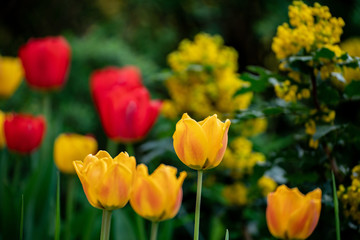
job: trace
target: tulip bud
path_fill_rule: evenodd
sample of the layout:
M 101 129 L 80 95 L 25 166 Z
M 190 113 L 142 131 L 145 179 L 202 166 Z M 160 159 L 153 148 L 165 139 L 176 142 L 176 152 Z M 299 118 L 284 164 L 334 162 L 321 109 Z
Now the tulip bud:
M 224 123 L 219 120 L 216 114 L 208 117 L 202 121 L 198 122 L 189 117 L 187 113 L 185 113 L 176 125 L 176 129 L 173 138 L 175 151 L 180 160 L 186 165 L 196 170 L 202 170 L 214 168 L 220 164 L 224 155 L 227 146 L 228 138 L 228 131 L 230 124 L 230 120 L 227 119 Z
M 82 161 L 74 161 L 73 163 L 77 174 L 82 184 L 83 189 L 90 204 L 94 207 L 101 209 L 112 210 L 124 207 L 130 198 L 131 189 L 136 166 L 136 162 L 134 157 L 130 157 L 126 152 L 123 152 L 113 159 L 106 151 L 99 151 L 95 156 L 90 154 Z
M 23 76 L 23 69 L 20 61 L 18 58 L 6 57 L 0 57 L 0 97 L 7 98 L 11 97 L 14 93 L 20 84 L 22 80 Z
M 283 239 L 306 239 L 312 234 L 318 222 L 321 209 L 321 190 L 318 188 L 304 196 L 297 188 L 290 189 L 283 185 L 282 185 L 277 188 L 275 192 L 269 194 L 267 198 L 268 205 L 266 211 L 266 219 L 269 230 L 273 236 Z
M 32 87 L 38 89 L 48 90 L 61 88 L 65 83 L 69 70 L 71 54 L 71 50 L 69 45 L 65 38 L 61 37 L 47 37 L 43 38 L 31 39 L 24 45 L 20 48 L 19 53 L 25 72 L 25 77 L 28 84 Z
M 68 133 L 64 134 L 60 134 L 56 139 L 54 145 L 54 160 L 57 167 L 61 172 L 65 173 L 74 174 L 75 170 L 73 165 L 73 161 L 80 160 L 84 159 L 88 154 L 95 154 L 97 150 L 97 142 L 95 138 L 91 136 L 85 136 L 73 133 Z
M 39 147 L 41 143 L 45 133 L 46 127 L 46 123 L 45 119 L 41 116 L 35 117 L 30 115 L 20 114 L 8 114 L 5 118 L 4 126 L 4 130 L 6 142 L 8 149 L 19 153 L 28 154 L 32 152 Z
M 178 212 L 180 208 L 182 199 L 182 185 L 186 176 L 186 172 L 181 172 L 179 178 L 176 177 L 177 171 L 176 167 L 168 166 L 161 164 L 150 176 L 146 165 L 140 164 L 137 169 L 130 201 L 130 203 L 135 212 L 148 220 L 156 222 L 173 218 Z

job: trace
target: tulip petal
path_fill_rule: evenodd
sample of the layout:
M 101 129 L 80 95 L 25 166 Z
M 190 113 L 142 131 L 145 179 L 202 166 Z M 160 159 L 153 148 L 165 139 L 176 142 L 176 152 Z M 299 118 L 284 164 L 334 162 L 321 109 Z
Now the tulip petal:
M 189 118 L 187 114 L 184 114 L 182 119 L 176 124 L 176 130 L 173 136 L 174 144 L 174 148 L 179 158 L 183 163 L 192 168 L 198 170 L 202 169 L 207 159 L 207 155 L 209 147 L 208 140 L 204 131 L 200 125 L 195 121 L 193 119 Z
M 208 159 L 206 166 L 202 167 L 205 169 L 215 167 L 219 165 L 222 159 L 226 149 L 227 145 L 227 133 L 230 125 L 230 121 L 228 119 L 224 125 L 221 121 L 217 119 L 217 114 L 207 118 L 203 121 L 199 123 L 202 127 L 207 137 L 209 146 Z

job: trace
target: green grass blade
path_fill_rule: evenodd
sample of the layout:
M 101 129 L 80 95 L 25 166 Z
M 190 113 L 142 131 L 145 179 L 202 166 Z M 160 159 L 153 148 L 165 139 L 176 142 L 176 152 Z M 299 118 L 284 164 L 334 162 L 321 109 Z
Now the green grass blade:
M 57 181 L 57 185 L 56 202 L 56 211 L 55 228 L 55 240 L 59 240 L 60 238 L 60 174 L 58 171 Z
M 334 208 L 335 216 L 336 234 L 336 239 L 338 240 L 342 239 L 340 237 L 340 228 L 339 211 L 338 200 L 337 195 L 335 179 L 334 174 L 335 173 L 331 172 L 332 176 L 332 180 L 333 194 Z
M 226 231 L 225 240 L 229 240 L 229 232 L 227 228 Z

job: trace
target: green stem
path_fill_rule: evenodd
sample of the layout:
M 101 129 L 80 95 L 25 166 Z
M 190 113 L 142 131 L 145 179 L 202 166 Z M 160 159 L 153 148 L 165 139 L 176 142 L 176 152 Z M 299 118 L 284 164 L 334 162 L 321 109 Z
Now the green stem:
M 141 240 L 145 240 L 146 239 L 145 232 L 144 220 L 141 216 L 140 217 L 137 213 L 135 217 L 136 219 L 136 223 L 139 235 L 139 239 Z
M 57 176 L 57 181 L 56 198 L 56 211 L 55 228 L 55 240 L 59 240 L 60 238 L 60 174 L 58 171 Z
M 23 239 L 23 235 L 24 221 L 24 196 L 22 193 L 21 208 L 20 223 L 20 235 L 19 239 L 21 240 Z
M 152 222 L 151 231 L 151 238 L 149 239 L 153 240 L 156 240 L 157 238 L 158 227 L 159 223 L 154 221 Z
M 12 155 L 15 157 L 15 166 L 13 178 L 12 182 L 14 190 L 15 189 L 17 189 L 19 184 L 21 169 L 21 156 L 17 154 Z
M 131 156 L 135 156 L 135 152 L 134 147 L 132 143 L 127 143 L 126 146 L 126 150 L 130 157 Z
M 110 235 L 111 219 L 111 217 L 112 211 L 104 209 L 103 211 L 102 222 L 101 233 L 100 240 L 108 240 Z
M 72 239 L 71 238 L 71 226 L 73 209 L 74 201 L 74 197 L 75 183 L 76 177 L 75 179 L 74 175 L 70 175 L 68 181 L 67 197 L 66 200 L 66 221 L 65 238 L 63 239 L 68 240 Z
M 43 114 L 46 120 L 46 128 L 43 139 L 41 149 L 41 161 L 38 165 L 43 166 L 46 161 L 48 161 L 49 151 L 50 147 L 49 145 L 51 136 L 50 131 L 51 133 L 51 95 L 47 93 L 44 93 L 42 97 L 42 102 Z
M 203 171 L 199 170 L 198 172 L 197 187 L 196 202 L 195 217 L 194 234 L 194 240 L 198 240 L 199 238 L 199 234 L 200 216 L 200 211 L 201 197 L 202 185 L 202 181 Z
M 334 205 L 335 220 L 336 230 L 336 239 L 339 240 L 340 240 L 340 227 L 339 212 L 338 201 L 336 189 L 336 186 L 334 173 L 333 171 L 331 172 L 332 178 L 333 195 Z
M 113 157 L 116 157 L 117 153 L 117 148 L 118 144 L 114 141 L 108 138 L 107 145 L 106 150 L 107 148 L 107 152 Z

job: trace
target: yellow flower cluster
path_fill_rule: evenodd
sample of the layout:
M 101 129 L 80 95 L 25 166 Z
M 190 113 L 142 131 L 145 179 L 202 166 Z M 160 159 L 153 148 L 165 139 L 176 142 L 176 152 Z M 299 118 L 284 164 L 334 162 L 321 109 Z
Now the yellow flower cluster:
M 265 156 L 261 153 L 252 151 L 252 143 L 247 139 L 243 137 L 238 137 L 231 142 L 226 150 L 222 163 L 221 163 L 223 167 L 231 170 L 231 173 L 234 178 L 240 178 L 247 174 L 251 175 L 253 173 L 253 169 L 256 164 L 265 162 Z
M 288 80 L 287 80 L 283 82 L 280 82 L 274 86 L 277 97 L 282 99 L 287 102 L 296 102 L 297 100 L 306 99 L 310 97 L 310 90 L 305 88 L 300 90 L 299 89 L 298 85 L 294 84 L 293 84 Z
M 266 197 L 269 193 L 274 191 L 278 185 L 277 184 L 273 179 L 269 177 L 264 175 L 258 180 L 257 184 L 259 188 L 261 191 L 262 195 Z
M 351 38 L 341 43 L 341 49 L 346 52 L 351 56 L 360 57 L 360 38 Z M 344 77 L 347 83 L 349 83 L 353 80 L 359 81 L 360 79 L 360 68 L 355 68 L 357 69 L 352 68 L 344 67 L 343 72 Z
M 250 119 L 243 122 L 240 127 L 241 133 L 242 136 L 246 137 L 250 137 L 255 136 L 264 132 L 265 131 L 266 131 L 268 123 L 266 119 L 264 118 L 256 118 L 254 119 Z
M 250 104 L 252 97 L 252 93 L 246 93 L 233 97 L 234 93 L 243 87 L 248 86 L 248 83 L 239 79 L 237 72 L 237 52 L 232 48 L 223 45 L 223 39 L 219 36 L 211 36 L 204 33 L 196 35 L 194 41 L 184 40 L 179 44 L 179 49 L 169 54 L 168 59 L 168 63 L 172 70 L 172 74 L 166 81 L 166 86 L 169 92 L 171 99 L 164 102 L 164 106 L 162 110 L 164 115 L 170 118 L 175 118 L 181 113 L 186 112 L 198 119 L 202 118 L 215 113 L 220 115 L 232 113 L 236 110 L 246 109 Z
M 352 184 L 346 188 L 342 185 L 339 186 L 339 190 L 337 192 L 338 197 L 342 203 L 344 211 L 345 216 L 350 217 L 359 224 L 360 224 L 360 210 L 359 212 L 360 206 L 360 165 L 356 165 L 352 170 Z
M 342 18 L 338 18 L 332 17 L 328 7 L 315 3 L 313 7 L 307 5 L 301 1 L 294 1 L 289 7 L 289 12 L 290 26 L 287 22 L 281 25 L 277 28 L 277 33 L 273 40 L 272 49 L 279 60 L 296 54 L 303 49 L 307 52 L 310 52 L 316 49 L 324 47 L 326 45 L 334 45 L 340 41 L 340 37 L 343 31 L 342 28 L 345 24 Z
M 315 120 L 318 121 L 326 123 L 331 123 L 334 121 L 336 114 L 337 113 L 333 110 L 328 109 L 326 106 L 321 106 L 319 111 L 315 109 L 310 112 L 311 115 L 313 119 L 309 119 L 305 124 L 305 133 L 311 136 L 310 140 L 309 141 L 309 146 L 312 148 L 317 149 L 319 144 L 319 139 L 315 140 L 314 141 L 313 136 L 316 132 L 316 124 Z
M 247 204 L 248 200 L 247 196 L 248 192 L 248 190 L 246 186 L 242 183 L 238 182 L 234 183 L 235 184 L 225 186 L 222 193 L 223 196 L 228 203 L 228 204 L 238 206 L 243 206 Z

